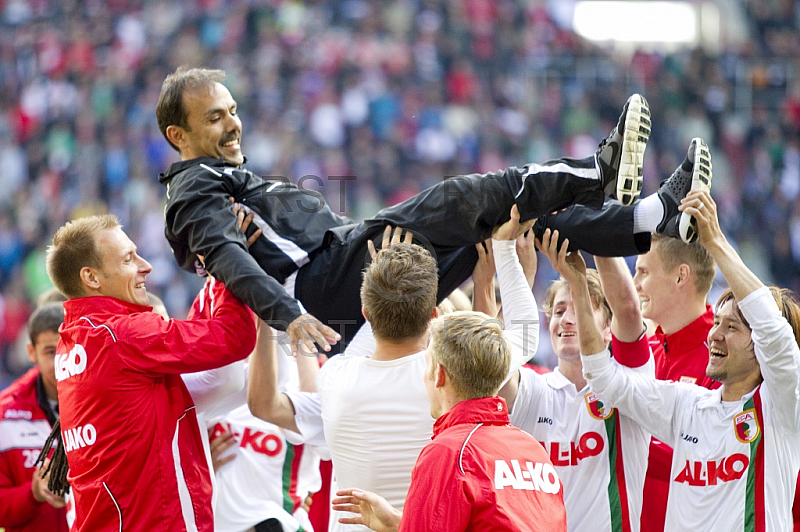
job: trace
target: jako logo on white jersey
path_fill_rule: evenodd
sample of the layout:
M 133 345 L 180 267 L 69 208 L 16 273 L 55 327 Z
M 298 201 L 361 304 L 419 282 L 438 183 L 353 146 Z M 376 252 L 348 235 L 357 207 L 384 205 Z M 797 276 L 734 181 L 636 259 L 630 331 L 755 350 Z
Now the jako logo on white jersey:
M 62 354 L 56 354 L 55 359 L 55 373 L 57 381 L 62 381 L 72 376 L 82 373 L 86 367 L 88 359 L 85 349 L 82 345 L 76 344 L 68 353 Z
M 720 482 L 727 482 L 740 479 L 747 470 L 749 463 L 749 459 L 745 454 L 738 453 L 718 461 L 694 462 L 686 461 L 686 465 L 674 480 L 676 482 L 680 482 L 687 483 L 691 486 L 713 486 Z
M 599 433 L 590 431 L 582 435 L 577 443 L 575 442 L 563 443 L 563 449 L 561 442 L 543 442 L 543 446 L 548 450 L 551 462 L 556 466 L 576 466 L 582 459 L 598 455 L 603 451 L 605 443 L 603 438 Z
M 501 490 L 507 487 L 524 490 L 535 491 L 541 491 L 552 494 L 558 493 L 560 486 L 560 481 L 554 467 L 549 464 L 525 462 L 526 469 L 523 471 L 518 460 L 511 460 L 511 466 L 504 460 L 495 460 L 495 489 Z
M 66 452 L 92 445 L 95 443 L 97 435 L 95 427 L 91 424 L 86 424 L 88 425 L 80 426 L 62 431 L 62 436 L 64 443 Z

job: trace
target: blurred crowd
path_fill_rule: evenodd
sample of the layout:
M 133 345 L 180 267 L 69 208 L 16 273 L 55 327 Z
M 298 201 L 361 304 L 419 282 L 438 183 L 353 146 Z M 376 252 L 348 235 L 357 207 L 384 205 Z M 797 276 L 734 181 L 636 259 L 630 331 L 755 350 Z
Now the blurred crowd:
M 647 52 L 625 53 L 586 41 L 558 22 L 556 0 L 311 0 L 307 1 L 159 0 L 0 0 L 0 319 L 0 389 L 26 366 L 11 356 L 36 297 L 50 286 L 44 268 L 44 251 L 55 229 L 70 218 L 99 211 L 116 214 L 153 268 L 147 289 L 163 297 L 172 316 L 183 317 L 202 280 L 177 268 L 163 234 L 164 189 L 156 178 L 177 156 L 157 130 L 154 110 L 162 79 L 179 64 L 225 69 L 244 124 L 243 145 L 248 168 L 263 175 L 281 176 L 322 192 L 336 210 L 360 220 L 450 175 L 489 170 L 562 155 L 585 156 L 608 134 L 630 92 L 642 92 L 650 103 L 655 126 L 646 155 L 645 192 L 650 192 L 681 163 L 691 138 L 700 135 L 712 146 L 715 198 L 720 205 L 723 228 L 755 272 L 781 286 L 800 289 L 800 13 L 792 0 L 738 0 L 737 7 L 746 14 L 752 38 L 712 53 L 696 48 L 666 54 Z M 542 264 L 540 291 L 554 274 Z

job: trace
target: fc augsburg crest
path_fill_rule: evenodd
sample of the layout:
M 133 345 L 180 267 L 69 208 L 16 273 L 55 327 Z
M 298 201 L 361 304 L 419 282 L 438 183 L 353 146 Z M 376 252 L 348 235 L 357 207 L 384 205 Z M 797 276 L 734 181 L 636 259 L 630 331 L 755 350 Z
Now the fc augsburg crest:
M 760 434 L 760 426 L 754 409 L 749 409 L 737 415 L 733 418 L 736 436 L 739 441 L 743 443 L 750 443 L 757 439 Z
M 604 403 L 595 393 L 590 392 L 585 395 L 585 401 L 589 412 L 592 417 L 602 420 L 608 419 L 614 413 L 614 409 L 607 406 Z

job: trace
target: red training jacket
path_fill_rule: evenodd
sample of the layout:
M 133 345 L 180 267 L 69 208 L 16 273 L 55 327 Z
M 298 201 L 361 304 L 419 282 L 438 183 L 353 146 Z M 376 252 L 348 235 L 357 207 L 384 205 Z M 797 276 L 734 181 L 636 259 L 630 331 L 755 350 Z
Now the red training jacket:
M 40 373 L 38 367 L 34 367 L 0 393 L 0 528 L 5 527 L 6 532 L 38 532 L 43 531 L 64 532 L 68 530 L 65 508 L 57 509 L 46 503 L 40 503 L 34 499 L 31 487 L 35 461 L 51 431 L 51 426 L 43 410 L 39 405 L 36 390 Z
M 56 374 L 60 404 L 62 435 L 70 468 L 68 478 L 73 490 L 76 512 L 75 531 L 212 531 L 211 482 L 193 403 L 179 374 L 207 370 L 248 357 L 255 344 L 255 328 L 251 312 L 225 289 L 216 303 L 212 319 L 164 320 L 147 306 L 141 306 L 106 297 L 88 297 L 69 300 L 64 305 L 66 314 L 56 355 Z
M 488 397 L 460 402 L 435 422 L 432 441 L 421 452 L 415 465 L 399 528 L 400 532 L 444 530 L 451 532 L 471 530 L 488 531 L 566 531 L 566 515 L 563 499 L 563 487 L 545 450 L 535 438 L 510 424 L 505 400 L 499 397 Z

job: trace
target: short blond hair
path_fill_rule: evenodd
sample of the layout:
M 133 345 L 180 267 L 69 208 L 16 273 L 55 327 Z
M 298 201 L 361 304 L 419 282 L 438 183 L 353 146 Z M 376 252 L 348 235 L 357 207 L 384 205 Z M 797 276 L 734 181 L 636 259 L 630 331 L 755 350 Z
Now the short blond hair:
M 510 347 L 500 322 L 483 313 L 470 311 L 459 311 L 433 320 L 431 324 L 431 342 L 429 348 L 434 369 L 437 363 L 445 368 L 455 392 L 463 400 L 495 396 L 508 374 L 511 357 Z
M 46 254 L 46 269 L 49 277 L 57 289 L 68 299 L 86 296 L 80 274 L 81 269 L 85 267 L 101 268 L 102 264 L 101 254 L 96 244 L 96 235 L 103 230 L 121 227 L 119 220 L 113 215 L 105 214 L 85 217 L 68 222 L 57 231 L 53 238 L 52 245 L 48 247 Z

